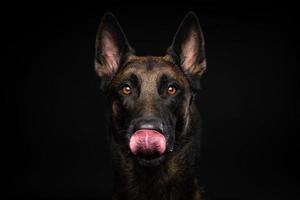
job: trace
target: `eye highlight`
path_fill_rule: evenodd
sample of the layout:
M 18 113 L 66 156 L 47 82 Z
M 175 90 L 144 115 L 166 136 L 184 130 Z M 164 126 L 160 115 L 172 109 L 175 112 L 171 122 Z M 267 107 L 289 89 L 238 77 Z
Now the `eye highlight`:
M 132 89 L 128 84 L 124 84 L 121 88 L 121 90 L 122 94 L 127 95 L 131 95 L 132 91 Z
M 173 95 L 177 93 L 177 89 L 176 86 L 172 85 L 170 85 L 169 87 L 168 85 L 167 92 L 169 95 Z

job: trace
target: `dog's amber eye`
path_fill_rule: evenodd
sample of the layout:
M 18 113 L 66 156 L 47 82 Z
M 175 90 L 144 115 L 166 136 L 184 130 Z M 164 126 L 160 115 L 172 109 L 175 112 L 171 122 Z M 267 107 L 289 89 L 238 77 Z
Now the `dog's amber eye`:
M 125 95 L 130 95 L 132 92 L 132 90 L 130 86 L 128 85 L 124 85 L 121 90 L 123 91 L 121 92 Z
M 177 90 L 175 86 L 169 86 L 167 91 L 169 95 L 173 95 L 176 94 Z

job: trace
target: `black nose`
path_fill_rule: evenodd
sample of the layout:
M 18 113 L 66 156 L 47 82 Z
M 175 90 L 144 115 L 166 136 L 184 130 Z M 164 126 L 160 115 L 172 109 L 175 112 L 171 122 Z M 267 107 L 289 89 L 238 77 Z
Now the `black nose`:
M 134 123 L 134 132 L 141 129 L 148 129 L 155 130 L 159 132 L 163 133 L 163 127 L 162 120 L 158 118 L 138 118 L 140 119 L 136 119 L 136 121 Z

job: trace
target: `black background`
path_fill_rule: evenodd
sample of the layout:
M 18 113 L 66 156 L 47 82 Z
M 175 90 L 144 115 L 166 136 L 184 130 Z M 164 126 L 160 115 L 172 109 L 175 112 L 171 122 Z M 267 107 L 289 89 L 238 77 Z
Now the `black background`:
M 208 68 L 202 80 L 202 90 L 198 96 L 197 103 L 203 119 L 202 170 L 199 172 L 207 200 L 223 199 L 294 199 L 298 188 L 296 182 L 298 177 L 296 173 L 297 143 L 293 137 L 298 134 L 296 123 L 299 116 L 296 92 L 299 82 L 297 76 L 294 9 L 290 6 L 282 5 L 262 5 L 258 2 L 231 6 L 225 6 L 200 3 L 138 5 L 134 4 L 105 6 L 100 4 L 73 8 L 69 6 L 64 9 L 48 5 L 28 8 L 10 6 L 10 10 L 2 19 L 4 23 L 2 42 L 6 51 L 1 70 L 1 84 L 4 88 L 4 110 L 2 150 L 5 166 L 4 174 L 10 176 L 5 193 L 10 197 L 85 199 L 109 199 L 112 182 L 112 177 L 107 140 L 107 101 L 99 89 L 99 81 L 94 72 L 94 45 L 96 30 L 105 11 L 112 11 L 118 18 L 129 41 L 139 55 L 163 55 L 184 15 L 191 10 L 195 11 L 199 17 L 206 41 Z

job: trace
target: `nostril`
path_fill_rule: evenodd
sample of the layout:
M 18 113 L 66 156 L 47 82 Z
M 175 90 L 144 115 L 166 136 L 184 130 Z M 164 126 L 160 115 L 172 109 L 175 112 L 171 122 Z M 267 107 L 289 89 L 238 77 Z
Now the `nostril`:
M 163 132 L 163 128 L 161 123 L 157 124 L 142 124 L 139 129 L 146 129 L 155 130 L 162 133 Z
M 154 125 L 152 124 L 141 124 L 140 127 L 140 129 L 155 129 Z
M 156 131 L 163 133 L 163 123 L 162 125 L 161 121 L 155 120 L 141 120 L 141 121 L 135 124 L 133 132 L 134 130 L 134 132 L 141 129 L 157 130 Z

